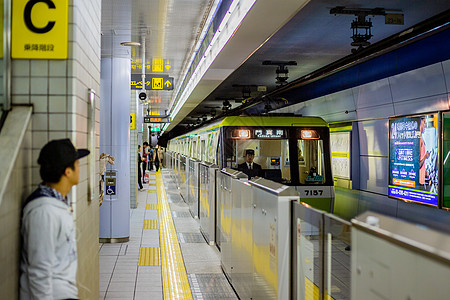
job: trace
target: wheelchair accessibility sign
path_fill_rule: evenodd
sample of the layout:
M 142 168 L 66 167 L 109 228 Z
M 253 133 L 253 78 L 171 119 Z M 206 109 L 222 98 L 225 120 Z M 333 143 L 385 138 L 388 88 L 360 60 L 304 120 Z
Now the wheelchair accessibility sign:
M 108 186 L 107 184 L 106 189 L 106 195 L 116 195 L 116 186 Z
M 114 171 L 107 171 L 105 175 L 106 182 L 105 194 L 109 196 L 116 195 L 116 172 Z

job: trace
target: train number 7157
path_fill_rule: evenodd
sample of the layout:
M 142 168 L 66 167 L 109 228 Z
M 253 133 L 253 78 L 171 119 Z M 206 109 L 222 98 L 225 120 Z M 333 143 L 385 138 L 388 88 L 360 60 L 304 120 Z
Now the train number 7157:
M 323 194 L 323 190 L 305 190 L 306 196 L 321 196 Z

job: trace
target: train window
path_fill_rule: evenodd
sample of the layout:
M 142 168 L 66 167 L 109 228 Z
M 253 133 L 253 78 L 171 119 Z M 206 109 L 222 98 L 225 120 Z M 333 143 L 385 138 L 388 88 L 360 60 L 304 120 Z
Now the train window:
M 271 180 L 288 184 L 291 179 L 290 165 L 289 160 L 289 146 L 288 139 L 234 139 L 230 141 L 232 149 L 226 155 L 226 167 L 242 170 L 250 175 L 251 177 L 256 176 L 262 177 Z M 247 158 L 246 153 L 247 150 L 253 150 L 254 154 L 252 158 Z M 252 160 L 252 166 L 253 170 L 248 170 L 248 160 Z
M 297 143 L 298 155 L 299 179 L 301 184 L 323 184 L 326 178 L 325 173 L 324 155 L 323 146 L 323 140 L 313 139 L 299 139 Z

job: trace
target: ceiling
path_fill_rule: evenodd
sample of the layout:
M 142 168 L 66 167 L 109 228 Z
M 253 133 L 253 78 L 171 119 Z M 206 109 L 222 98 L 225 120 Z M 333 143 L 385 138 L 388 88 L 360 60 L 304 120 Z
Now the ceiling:
M 388 11 L 404 13 L 404 25 L 386 25 L 384 16 L 369 16 L 373 24 L 371 44 L 404 30 L 443 11 L 450 9 L 450 0 L 381 0 L 377 1 L 367 0 L 284 0 L 281 6 L 278 1 L 268 0 L 257 0 L 236 28 L 232 28 L 232 34 L 217 56 L 212 59 L 206 71 L 200 74 L 195 86 L 191 88 L 185 104 L 177 113 L 170 116 L 174 119 L 165 131 L 195 123 L 199 117 L 210 117 L 212 109 L 220 115 L 223 102 L 226 98 L 235 108 L 244 97 L 242 85 L 249 85 L 252 98 L 266 92 L 257 92 L 257 86 L 265 86 L 269 92 L 275 89 L 276 66 L 265 66 L 261 63 L 266 60 L 279 61 L 297 61 L 297 66 L 289 66 L 289 81 L 299 78 L 351 54 L 351 23 L 356 17 L 352 15 L 331 15 L 330 9 L 340 5 L 349 8 L 371 8 L 382 7 Z M 196 51 L 203 38 L 202 33 L 208 28 L 219 1 L 195 0 L 146 0 L 134 1 L 104 0 L 102 10 L 102 27 L 103 35 L 119 36 L 123 31 L 132 41 L 142 41 L 142 34 L 146 39 L 146 57 L 160 57 L 170 60 L 171 67 L 169 75 L 174 77 L 174 91 L 153 92 L 150 94 L 160 101 L 150 104 L 152 108 L 174 112 L 177 96 L 176 91 L 180 86 Z M 102 55 L 120 55 L 124 52 L 131 51 L 132 59 L 136 61 L 142 55 L 139 48 L 135 50 L 121 46 L 107 47 L 102 42 Z M 245 6 L 239 3 L 238 8 Z M 211 52 L 215 52 L 213 46 Z

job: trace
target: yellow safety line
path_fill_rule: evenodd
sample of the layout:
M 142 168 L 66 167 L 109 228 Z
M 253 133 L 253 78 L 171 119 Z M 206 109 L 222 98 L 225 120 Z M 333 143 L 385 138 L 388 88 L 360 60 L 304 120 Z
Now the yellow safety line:
M 160 248 L 156 247 L 141 247 L 140 250 L 140 254 L 138 266 L 158 266 L 160 265 L 159 252 Z
M 156 193 L 156 189 L 150 189 L 149 188 L 148 193 Z
M 154 219 L 145 219 L 144 222 L 143 229 L 158 229 L 158 220 Z
M 162 180 L 161 172 L 156 173 L 157 187 L 158 210 L 160 230 L 160 237 L 161 259 L 164 298 L 165 300 L 172 299 L 193 299 L 188 280 L 183 259 L 171 213 L 164 186 Z
M 156 210 L 157 208 L 157 204 L 146 204 L 146 210 Z

